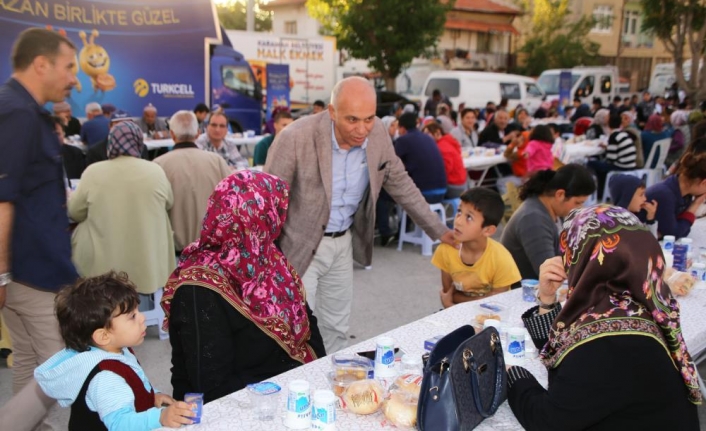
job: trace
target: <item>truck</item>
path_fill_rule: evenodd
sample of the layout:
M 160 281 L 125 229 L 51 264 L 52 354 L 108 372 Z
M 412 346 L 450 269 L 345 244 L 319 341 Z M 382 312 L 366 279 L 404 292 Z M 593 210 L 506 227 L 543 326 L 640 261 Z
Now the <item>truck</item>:
M 604 106 L 608 106 L 612 101 L 615 96 L 619 94 L 619 75 L 617 66 L 581 66 L 568 69 L 552 69 L 546 70 L 539 75 L 538 82 L 539 86 L 544 90 L 548 100 L 558 99 L 559 95 L 560 73 L 568 70 L 571 74 L 571 98 L 579 97 L 583 103 L 590 105 L 594 98 L 599 98 Z
M 331 91 L 336 83 L 336 69 L 338 65 L 338 53 L 336 49 L 336 39 L 332 37 L 302 38 L 291 35 L 279 35 L 271 33 L 242 31 L 236 30 L 226 30 L 226 34 L 231 40 L 236 42 L 244 57 L 250 64 L 259 80 L 261 88 L 266 88 L 265 71 L 267 64 L 289 64 L 290 82 L 290 100 L 293 105 L 310 105 L 317 100 L 329 101 Z
M 192 110 L 198 102 L 223 107 L 234 131 L 260 130 L 262 123 L 262 91 L 242 53 L 235 50 L 219 24 L 214 3 L 210 0 L 76 0 L 70 2 L 15 0 L 0 2 L 0 57 L 9 59 L 13 43 L 22 30 L 29 28 L 46 28 L 63 33 L 76 47 L 77 53 L 75 73 L 78 83 L 66 101 L 72 106 L 73 112 L 80 116 L 89 102 L 110 103 L 134 116 L 139 116 L 147 104 L 152 104 L 161 116 L 169 116 L 179 110 Z M 0 75 L 8 77 L 12 72 L 10 63 L 4 60 L 0 65 Z

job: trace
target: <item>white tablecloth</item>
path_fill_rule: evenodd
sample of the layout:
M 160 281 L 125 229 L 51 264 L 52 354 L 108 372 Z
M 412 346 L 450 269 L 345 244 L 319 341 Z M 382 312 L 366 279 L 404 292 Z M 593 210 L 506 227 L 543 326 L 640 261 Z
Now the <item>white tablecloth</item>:
M 465 168 L 468 170 L 479 171 L 487 170 L 488 169 L 499 164 L 507 162 L 507 159 L 501 154 L 490 156 L 470 156 L 463 159 Z
M 249 406 L 246 392 L 242 390 L 203 406 L 202 424 L 184 428 L 196 431 L 264 430 L 288 430 L 284 425 L 285 404 L 287 383 L 295 379 L 304 379 L 310 382 L 312 389 L 329 389 L 326 373 L 332 370 L 330 358 L 326 357 L 270 379 L 280 385 L 284 390 L 280 400 L 280 409 L 273 422 L 260 422 L 255 419 Z M 396 340 L 397 346 L 412 354 L 422 354 L 424 340 L 439 335 L 445 334 L 462 325 L 470 323 L 474 316 L 475 305 L 470 302 L 455 306 L 388 332 L 384 334 L 392 337 Z M 706 348 L 706 290 L 693 290 L 690 296 L 681 300 L 683 332 L 690 351 L 695 354 Z M 394 430 L 395 428 L 385 422 L 384 415 L 380 412 L 367 416 L 359 416 L 339 410 L 336 425 L 338 431 Z M 522 430 L 506 401 L 500 407 L 495 415 L 481 423 L 477 430 L 481 431 Z M 521 325 L 520 315 L 533 305 L 523 301 L 521 288 L 499 295 L 493 296 L 492 300 L 506 305 L 509 309 L 509 323 L 514 326 Z M 527 360 L 525 365 L 546 388 L 547 372 L 538 359 Z M 375 348 L 374 338 L 343 350 L 350 353 L 371 350 Z
M 565 158 L 571 162 L 580 162 L 587 157 L 596 156 L 604 153 L 605 149 L 592 142 L 581 142 L 583 143 L 567 144 L 564 145 Z
M 690 233 L 688 237 L 693 240 L 692 246 L 693 246 L 692 250 L 697 251 L 698 253 L 699 247 L 706 247 L 706 217 L 703 217 L 696 220 L 691 229 Z
M 145 144 L 149 150 L 153 150 L 161 148 L 170 148 L 174 146 L 174 141 L 171 139 L 153 139 L 151 140 L 145 139 Z M 255 145 L 265 136 L 243 137 L 236 137 L 228 136 L 227 140 L 234 143 L 238 145 Z

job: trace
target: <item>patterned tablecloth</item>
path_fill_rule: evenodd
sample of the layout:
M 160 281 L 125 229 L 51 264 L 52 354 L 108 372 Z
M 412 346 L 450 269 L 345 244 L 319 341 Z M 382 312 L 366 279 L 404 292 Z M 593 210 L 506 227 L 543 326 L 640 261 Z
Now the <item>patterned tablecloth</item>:
M 324 358 L 270 379 L 280 385 L 284 389 L 280 401 L 280 410 L 273 421 L 261 422 L 255 419 L 249 405 L 247 393 L 242 390 L 204 406 L 202 424 L 183 428 L 188 430 L 201 431 L 223 431 L 240 430 L 259 431 L 286 430 L 284 423 L 286 388 L 289 381 L 296 379 L 304 379 L 310 382 L 312 389 L 329 389 L 326 373 L 332 370 L 329 358 Z M 470 323 L 475 316 L 476 304 L 466 303 L 458 305 L 385 333 L 396 340 L 397 346 L 409 353 L 422 354 L 424 340 L 441 334 L 445 334 L 462 325 Z M 695 290 L 681 301 L 683 330 L 690 351 L 694 354 L 706 349 L 706 290 Z M 395 427 L 387 423 L 381 412 L 366 416 L 360 416 L 338 410 L 336 426 L 337 431 L 346 431 L 395 430 Z M 520 314 L 533 305 L 522 300 L 521 289 L 494 296 L 492 301 L 504 304 L 508 309 L 506 320 L 513 326 L 521 325 Z M 495 415 L 481 423 L 477 430 L 522 430 L 506 401 L 500 407 Z M 547 372 L 538 359 L 526 360 L 525 366 L 546 386 Z M 351 353 L 375 349 L 374 338 L 348 348 L 343 351 Z

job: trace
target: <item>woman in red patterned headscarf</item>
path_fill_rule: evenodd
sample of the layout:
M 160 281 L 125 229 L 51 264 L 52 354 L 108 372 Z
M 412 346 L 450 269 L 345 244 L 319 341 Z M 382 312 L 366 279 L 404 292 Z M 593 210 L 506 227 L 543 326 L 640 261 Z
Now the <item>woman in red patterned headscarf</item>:
M 199 240 L 184 250 L 177 268 L 168 280 L 162 301 L 172 346 L 172 382 L 175 397 L 180 400 L 186 392 L 203 393 L 206 402 L 222 397 L 246 386 L 284 372 L 325 355 L 322 339 L 306 301 L 304 288 L 298 275 L 274 242 L 280 234 L 287 215 L 289 186 L 279 178 L 263 173 L 245 170 L 235 173 L 221 181 L 210 198 Z

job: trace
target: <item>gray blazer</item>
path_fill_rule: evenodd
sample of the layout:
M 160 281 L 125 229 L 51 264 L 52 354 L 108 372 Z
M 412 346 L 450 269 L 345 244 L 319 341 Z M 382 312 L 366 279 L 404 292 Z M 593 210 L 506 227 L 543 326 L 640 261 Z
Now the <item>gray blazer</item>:
M 279 243 L 285 255 L 298 272 L 303 275 L 311 262 L 325 231 L 330 216 L 332 193 L 332 122 L 327 111 L 297 120 L 277 135 L 268 153 L 264 171 L 284 179 L 290 186 L 290 201 L 287 219 Z M 391 196 L 431 238 L 437 239 L 448 230 L 439 217 L 429 210 L 429 205 L 408 175 L 401 160 L 396 156 L 390 137 L 380 120 L 376 118 L 374 127 L 368 137 L 366 152 L 370 182 L 354 218 L 352 227 L 353 255 L 355 261 L 365 266 L 371 265 L 375 223 L 375 205 L 382 186 Z

